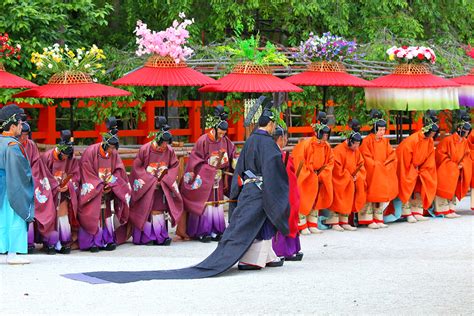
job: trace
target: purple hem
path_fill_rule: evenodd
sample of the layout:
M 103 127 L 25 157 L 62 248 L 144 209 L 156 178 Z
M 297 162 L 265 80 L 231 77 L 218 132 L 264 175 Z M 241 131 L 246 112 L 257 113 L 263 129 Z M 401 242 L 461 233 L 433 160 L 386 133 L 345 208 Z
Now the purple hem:
M 86 274 L 80 273 L 76 273 L 74 274 L 64 274 L 60 276 L 62 276 L 69 279 L 77 281 L 85 282 L 91 284 L 104 284 L 111 283 L 111 282 L 101 279 L 85 275 Z
M 203 236 L 211 236 L 212 233 L 219 235 L 224 233 L 225 229 L 225 222 L 223 206 L 207 206 L 201 216 L 196 215 L 192 213 L 188 213 L 187 228 L 187 233 L 191 238 L 195 238 Z
M 294 238 L 282 235 L 279 231 L 274 238 L 272 242 L 273 248 L 277 256 L 282 257 L 280 256 L 287 257 L 291 257 L 299 252 L 301 249 L 299 235 Z

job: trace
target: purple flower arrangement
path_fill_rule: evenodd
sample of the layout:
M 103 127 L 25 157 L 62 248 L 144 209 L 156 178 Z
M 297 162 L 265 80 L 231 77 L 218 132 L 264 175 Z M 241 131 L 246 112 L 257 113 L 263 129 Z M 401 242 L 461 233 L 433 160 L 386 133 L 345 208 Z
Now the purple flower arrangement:
M 348 41 L 341 37 L 333 35 L 329 32 L 327 32 L 320 37 L 311 33 L 306 41 L 301 43 L 299 47 L 299 51 L 293 55 L 300 60 L 313 62 L 320 61 L 336 61 L 340 62 L 348 60 L 356 60 L 362 56 L 357 54 L 356 55 L 357 45 L 355 41 Z

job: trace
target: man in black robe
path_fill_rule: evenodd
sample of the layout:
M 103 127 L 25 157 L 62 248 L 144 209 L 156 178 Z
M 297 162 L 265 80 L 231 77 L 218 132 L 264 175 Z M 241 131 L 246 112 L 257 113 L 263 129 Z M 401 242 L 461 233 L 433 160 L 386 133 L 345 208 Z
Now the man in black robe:
M 172 270 L 113 272 L 94 272 L 77 275 L 66 275 L 66 277 L 92 283 L 112 282 L 117 283 L 126 283 L 147 280 L 170 279 L 192 279 L 216 276 L 228 270 L 236 264 L 251 247 L 255 240 L 271 239 L 275 232 L 280 231 L 284 236 L 289 234 L 288 221 L 290 208 L 289 203 L 289 191 L 288 178 L 282 158 L 280 150 L 274 141 L 272 136 L 275 126 L 273 113 L 269 108 L 265 108 L 259 120 L 259 127 L 247 140 L 239 157 L 232 181 L 230 199 L 238 202 L 231 204 L 231 212 L 229 225 L 225 231 L 215 251 L 207 258 L 196 266 L 182 269 Z M 277 262 L 271 265 L 277 266 L 282 265 Z

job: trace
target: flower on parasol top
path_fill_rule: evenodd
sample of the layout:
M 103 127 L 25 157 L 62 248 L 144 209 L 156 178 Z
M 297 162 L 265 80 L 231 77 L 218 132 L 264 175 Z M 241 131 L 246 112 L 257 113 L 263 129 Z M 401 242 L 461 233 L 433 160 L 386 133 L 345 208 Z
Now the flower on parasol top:
M 427 47 L 419 46 L 404 46 L 400 47 L 394 46 L 390 48 L 385 52 L 389 55 L 389 59 L 398 61 L 400 63 L 422 63 L 429 62 L 432 64 L 434 64 L 436 60 L 436 56 L 434 52 L 431 48 Z
M 34 63 L 39 73 L 46 76 L 53 74 L 67 72 L 82 72 L 93 76 L 99 73 L 103 74 L 105 73 L 104 66 L 101 62 L 107 57 L 104 54 L 103 50 L 94 45 L 88 51 L 85 47 L 74 49 L 69 48 L 68 45 L 61 46 L 57 43 L 52 46 L 43 48 L 43 52 L 33 52 L 31 56 L 31 62 Z
M 357 46 L 356 41 L 348 41 L 340 36 L 332 35 L 329 31 L 320 37 L 311 33 L 306 41 L 301 43 L 299 47 L 299 51 L 295 53 L 295 57 L 301 60 L 314 62 L 321 61 L 334 61 L 357 60 L 361 55 L 356 54 Z
M 256 65 L 263 66 L 267 66 L 271 64 L 275 64 L 284 66 L 288 66 L 291 62 L 283 53 L 279 52 L 275 45 L 268 41 L 263 49 L 260 49 L 260 37 L 257 33 L 256 37 L 252 35 L 249 39 L 236 38 L 233 44 L 218 47 L 219 51 L 230 54 L 231 58 L 234 63 L 246 62 L 250 62 Z
M 137 21 L 137 26 L 134 32 L 136 35 L 136 40 L 138 47 L 136 53 L 139 57 L 145 54 L 156 54 L 164 57 L 169 56 L 173 58 L 177 64 L 185 60 L 194 52 L 191 48 L 185 45 L 190 36 L 189 32 L 186 28 L 194 22 L 194 19 L 185 19 L 184 13 L 180 13 L 179 17 L 184 20 L 180 22 L 176 20 L 173 21 L 172 26 L 163 31 L 156 32 L 148 29 L 147 25 L 141 21 Z
M 21 56 L 20 54 L 21 48 L 22 47 L 18 44 L 14 46 L 10 43 L 10 39 L 8 34 L 6 33 L 0 33 L 0 63 L 2 60 L 15 59 L 19 60 Z

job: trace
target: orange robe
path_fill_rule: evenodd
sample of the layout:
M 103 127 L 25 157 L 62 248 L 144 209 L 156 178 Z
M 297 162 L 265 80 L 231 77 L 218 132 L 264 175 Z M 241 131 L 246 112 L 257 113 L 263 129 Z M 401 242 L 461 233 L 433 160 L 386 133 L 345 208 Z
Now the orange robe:
M 302 141 L 294 147 L 292 154 L 296 170 L 300 170 L 297 181 L 300 194 L 300 204 L 299 213 L 308 216 L 312 209 L 317 210 L 328 208 L 332 203 L 333 197 L 333 190 L 332 175 L 334 164 L 334 154 L 328 142 L 319 142 L 315 136 Z
M 366 204 L 366 173 L 363 156 L 359 150 L 354 151 L 350 149 L 346 140 L 333 149 L 335 160 L 333 172 L 333 204 L 328 208 L 332 211 L 343 214 L 349 214 L 352 212 L 358 212 Z M 353 180 L 353 175 L 357 175 L 357 178 L 355 182 Z
M 392 147 L 388 139 L 384 138 L 376 140 L 375 134 L 369 134 L 363 141 L 360 147 L 360 152 L 362 153 L 364 160 L 364 165 L 367 173 L 366 177 L 367 189 L 367 202 L 388 202 L 394 199 L 398 196 L 397 158 L 395 150 Z
M 414 192 L 420 192 L 424 210 L 428 209 L 431 205 L 435 197 L 437 185 L 437 179 L 434 142 L 432 138 L 425 138 L 423 132 L 419 131 L 409 136 L 397 147 L 396 151 L 398 159 L 399 198 L 403 203 L 407 203 Z
M 473 129 L 467 139 L 468 141 L 469 147 L 471 151 L 470 154 L 471 158 L 471 162 L 472 160 L 474 163 L 474 131 Z M 474 188 L 474 175 L 472 175 L 471 178 L 471 188 Z M 473 171 L 474 173 L 474 169 L 473 167 Z
M 470 149 L 467 139 L 463 139 L 459 143 L 460 137 L 457 133 L 449 136 L 440 141 L 437 147 L 435 156 L 436 160 L 437 174 L 438 183 L 437 188 L 436 195 L 442 198 L 451 200 L 455 196 L 460 200 L 466 195 L 471 184 L 472 170 L 472 161 L 470 155 Z M 459 170 L 458 165 L 462 162 L 463 168 Z

